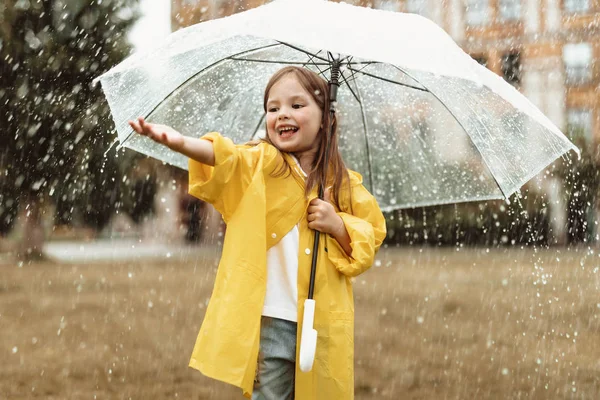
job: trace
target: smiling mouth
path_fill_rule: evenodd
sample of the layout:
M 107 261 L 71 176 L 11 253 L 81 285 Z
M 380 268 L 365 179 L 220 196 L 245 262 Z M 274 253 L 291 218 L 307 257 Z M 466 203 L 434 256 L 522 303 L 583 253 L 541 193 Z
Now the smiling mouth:
M 278 130 L 279 136 L 290 136 L 294 133 L 298 131 L 298 128 L 296 127 L 283 127 L 285 128 L 281 128 Z

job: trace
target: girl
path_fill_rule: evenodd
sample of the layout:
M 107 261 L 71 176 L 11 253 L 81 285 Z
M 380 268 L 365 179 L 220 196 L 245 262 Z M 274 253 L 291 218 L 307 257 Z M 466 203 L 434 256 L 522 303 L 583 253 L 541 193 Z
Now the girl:
M 189 138 L 166 126 L 148 123 L 141 118 L 129 123 L 135 131 L 189 157 L 189 193 L 212 204 L 222 215 L 227 226 L 223 249 L 212 296 L 189 364 L 206 375 L 241 387 L 246 397 L 256 399 L 352 399 L 354 388 L 353 362 L 354 310 L 351 279 L 370 267 L 386 233 L 384 218 L 375 199 L 362 185 L 362 177 L 357 173 L 346 169 L 337 147 L 337 125 L 334 120 L 327 179 L 323 178 L 327 126 L 330 122 L 328 83 L 310 70 L 287 66 L 273 75 L 265 89 L 266 139 L 238 146 L 217 133 L 210 133 L 199 139 Z M 318 333 L 315 360 L 311 372 L 302 373 L 296 365 L 304 303 L 308 292 L 314 233 L 312 229 L 321 231 L 324 237 L 320 242 L 314 297 L 316 304 L 314 326 Z M 329 188 L 323 201 L 317 198 L 317 190 L 320 183 Z

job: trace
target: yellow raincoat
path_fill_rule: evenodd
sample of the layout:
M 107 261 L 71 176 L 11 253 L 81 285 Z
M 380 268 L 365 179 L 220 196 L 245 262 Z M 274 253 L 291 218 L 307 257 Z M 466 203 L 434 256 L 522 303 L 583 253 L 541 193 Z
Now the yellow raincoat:
M 215 167 L 189 160 L 189 193 L 212 204 L 222 215 L 227 225 L 222 254 L 211 299 L 190 360 L 190 366 L 199 370 L 205 375 L 240 387 L 247 398 L 251 396 L 258 359 L 261 317 L 266 288 L 266 252 L 297 224 L 299 229 L 298 291 L 298 353 L 302 326 L 303 305 L 308 293 L 314 233 L 307 225 L 307 207 L 311 199 L 316 197 L 316 189 L 307 200 L 304 194 L 304 179 L 295 168 L 291 176 L 273 177 L 271 173 L 278 170 L 284 156 L 294 166 L 290 156 L 265 143 L 255 146 L 237 145 L 215 132 L 202 137 L 213 142 L 215 157 Z M 323 235 L 319 252 L 314 297 L 316 302 L 315 325 L 318 335 L 316 354 L 312 372 L 302 373 L 297 365 L 295 395 L 296 400 L 321 399 L 354 399 L 354 309 L 351 278 L 367 270 L 373 263 L 375 254 L 385 237 L 385 220 L 374 198 L 362 185 L 362 176 L 350 170 L 353 215 L 337 210 L 345 225 L 351 239 L 352 257 L 348 257 L 336 240 L 329 235 Z M 348 201 L 341 200 L 342 210 L 348 210 Z

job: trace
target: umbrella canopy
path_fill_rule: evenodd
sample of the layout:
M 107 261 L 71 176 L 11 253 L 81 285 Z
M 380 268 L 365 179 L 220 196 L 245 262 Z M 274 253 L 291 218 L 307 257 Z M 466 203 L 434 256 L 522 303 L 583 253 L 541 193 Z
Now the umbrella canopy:
M 507 198 L 530 179 L 567 151 L 577 149 L 546 116 L 512 86 L 465 54 L 439 26 L 418 15 L 389 12 L 318 0 L 280 0 L 236 15 L 195 25 L 173 33 L 151 51 L 133 55 L 99 78 L 111 109 L 121 145 L 141 152 L 182 168 L 188 168 L 185 157 L 132 132 L 127 121 L 145 115 L 146 120 L 169 125 L 186 135 L 197 137 L 209 131 L 218 131 L 241 144 L 264 133 L 263 91 L 271 75 L 285 65 L 300 65 L 320 73 L 328 80 L 332 53 L 342 58 L 342 84 L 338 92 L 340 147 L 347 166 L 363 174 L 365 185 L 376 197 L 383 210 L 460 202 Z

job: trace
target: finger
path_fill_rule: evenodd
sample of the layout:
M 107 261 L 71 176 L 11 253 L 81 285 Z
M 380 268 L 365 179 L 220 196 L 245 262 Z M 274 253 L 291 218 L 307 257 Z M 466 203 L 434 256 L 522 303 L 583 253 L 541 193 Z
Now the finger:
M 307 209 L 307 213 L 311 214 L 317 212 L 319 208 L 317 205 L 310 205 Z
M 150 132 L 156 133 L 154 129 L 154 125 L 145 121 L 146 120 L 142 117 L 139 117 L 138 119 L 140 127 L 145 131 L 147 132 L 152 131 Z
M 133 121 L 129 121 L 129 125 L 139 134 L 144 134 L 143 130 L 139 125 L 137 122 Z
M 316 198 L 312 200 L 310 204 L 312 205 L 310 206 L 317 207 L 322 206 L 325 202 L 326 201 Z

